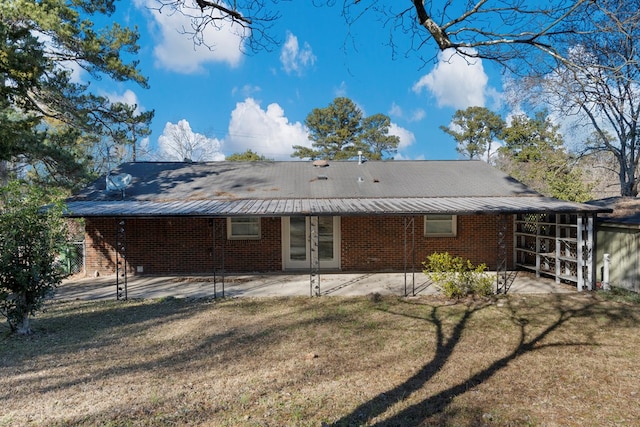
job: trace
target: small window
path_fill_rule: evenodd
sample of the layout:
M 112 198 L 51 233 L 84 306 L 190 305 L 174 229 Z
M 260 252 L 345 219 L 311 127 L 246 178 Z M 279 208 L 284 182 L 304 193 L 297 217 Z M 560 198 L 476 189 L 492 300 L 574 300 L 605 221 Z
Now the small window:
M 234 217 L 227 219 L 227 238 L 230 240 L 237 240 L 260 239 L 260 217 Z
M 457 233 L 457 215 L 425 215 L 424 220 L 424 235 L 430 237 L 436 237 L 440 236 L 447 237 L 454 237 Z

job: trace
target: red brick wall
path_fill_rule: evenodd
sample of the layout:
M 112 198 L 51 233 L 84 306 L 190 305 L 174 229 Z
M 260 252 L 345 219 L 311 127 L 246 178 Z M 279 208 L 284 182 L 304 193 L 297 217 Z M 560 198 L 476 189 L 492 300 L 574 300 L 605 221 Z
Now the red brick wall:
M 404 217 L 342 217 L 342 269 L 346 271 L 351 270 L 400 270 L 404 269 L 405 251 L 404 234 L 405 222 Z M 415 258 L 416 268 L 420 268 L 427 257 L 435 252 L 445 252 L 468 259 L 475 265 L 485 263 L 491 269 L 495 269 L 497 262 L 497 241 L 498 223 L 495 215 L 466 215 L 457 217 L 457 237 L 424 237 L 424 217 L 418 216 L 414 218 Z M 509 216 L 507 235 L 507 246 L 508 266 L 512 267 L 513 249 L 512 251 L 513 219 Z M 407 232 L 407 248 L 411 250 L 411 234 Z M 411 261 L 412 256 L 410 252 L 408 257 Z
M 125 219 L 125 250 L 130 274 L 137 274 L 137 268 L 142 266 L 142 274 L 211 274 L 215 268 L 229 272 L 258 272 L 281 271 L 281 218 L 261 218 L 261 240 L 226 240 L 226 219 L 176 217 L 151 219 Z M 404 267 L 404 217 L 377 216 L 373 217 L 341 217 L 341 263 L 343 271 L 402 271 Z M 421 269 L 421 262 L 434 252 L 447 252 L 470 259 L 474 264 L 485 262 L 492 270 L 496 267 L 497 244 L 497 221 L 495 216 L 489 215 L 457 216 L 457 237 L 424 237 L 422 216 L 415 217 L 415 254 L 416 268 Z M 116 218 L 86 218 L 87 255 L 86 260 L 87 274 L 113 274 L 115 268 Z M 512 220 L 508 221 L 507 235 L 508 266 L 512 267 Z
M 200 218 L 174 217 L 155 219 L 125 219 L 125 230 L 126 242 L 125 249 L 129 273 L 137 273 L 138 267 L 142 267 L 142 274 L 211 274 L 216 266 L 219 272 L 224 264 L 225 271 L 239 272 L 278 271 L 282 269 L 280 243 L 280 218 L 263 218 L 261 225 L 261 240 L 226 240 L 226 219 L 215 219 L 215 227 L 212 219 Z M 116 218 L 87 218 L 85 229 L 87 243 L 86 274 L 113 274 L 115 270 Z M 217 238 L 213 239 L 214 227 Z

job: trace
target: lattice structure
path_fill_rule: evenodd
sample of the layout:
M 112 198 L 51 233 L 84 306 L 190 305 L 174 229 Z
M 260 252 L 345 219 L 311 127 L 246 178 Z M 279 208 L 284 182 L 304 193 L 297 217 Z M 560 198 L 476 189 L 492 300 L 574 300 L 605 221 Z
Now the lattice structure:
M 320 266 L 319 261 L 320 257 L 319 252 L 319 218 L 316 216 L 311 216 L 309 221 L 310 251 L 310 296 L 320 296 Z
M 577 225 L 578 227 L 578 257 L 581 262 L 578 271 L 578 290 L 593 290 L 593 216 L 585 216 L 587 215 L 578 217 Z
M 592 254 L 593 240 L 593 216 L 559 213 L 546 213 L 544 214 L 519 214 L 516 219 L 515 240 L 516 263 L 518 267 L 534 271 L 537 277 L 544 275 L 553 277 L 557 283 L 564 282 L 575 283 L 578 290 L 592 289 L 593 276 L 592 272 L 593 260 Z
M 116 219 L 116 234 L 115 242 L 116 246 L 115 250 L 116 260 L 116 296 L 117 300 L 128 300 L 128 295 L 127 283 L 128 279 L 128 266 L 126 252 L 126 219 Z
M 404 220 L 404 296 L 408 296 L 409 292 L 409 286 L 408 279 L 410 274 L 411 280 L 410 286 L 411 288 L 411 295 L 415 297 L 415 263 L 416 259 L 415 242 L 415 217 L 405 217 Z

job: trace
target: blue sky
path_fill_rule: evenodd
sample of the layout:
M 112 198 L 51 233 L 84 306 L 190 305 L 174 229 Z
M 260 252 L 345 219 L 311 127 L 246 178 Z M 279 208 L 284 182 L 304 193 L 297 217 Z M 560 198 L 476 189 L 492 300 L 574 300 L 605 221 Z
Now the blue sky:
M 179 28 L 190 25 L 182 16 L 159 13 L 146 7 L 156 5 L 154 0 L 135 0 L 131 2 L 119 2 L 115 19 L 128 26 L 136 25 L 141 33 L 139 59 L 141 72 L 149 78 L 150 90 L 126 83 L 116 83 L 105 80 L 92 82 L 94 89 L 114 100 L 137 104 L 141 110 L 155 110 L 151 136 L 144 143 L 151 151 L 154 159 L 170 160 L 166 147 L 171 128 L 180 124 L 182 131 L 207 140 L 210 149 L 196 160 L 223 160 L 224 156 L 249 149 L 274 160 L 291 160 L 292 145 L 310 145 L 303 120 L 313 109 L 327 107 L 338 95 L 350 98 L 368 115 L 382 113 L 391 117 L 393 134 L 400 136 L 401 143 L 395 159 L 458 159 L 452 138 L 440 130 L 439 126 L 448 124 L 456 110 L 475 105 L 485 106 L 495 111 L 501 108 L 501 75 L 495 65 L 480 61 L 470 64 L 458 57 L 442 54 L 436 59 L 435 45 L 424 45 L 420 54 L 425 57 L 434 57 L 434 61 L 424 64 L 417 55 L 393 57 L 388 44 L 390 31 L 373 15 L 353 26 L 350 35 L 338 8 L 318 8 L 305 1 L 283 2 L 277 4 L 281 17 L 270 31 L 283 42 L 268 52 L 243 54 L 235 37 L 225 30 L 208 32 L 207 41 L 217 46 L 213 51 L 195 47 L 189 37 L 179 32 Z

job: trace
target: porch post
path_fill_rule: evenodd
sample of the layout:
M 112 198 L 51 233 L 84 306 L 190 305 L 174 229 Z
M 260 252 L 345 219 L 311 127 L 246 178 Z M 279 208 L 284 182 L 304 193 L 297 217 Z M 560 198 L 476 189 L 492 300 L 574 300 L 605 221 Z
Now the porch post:
M 576 270 L 577 278 L 577 290 L 582 292 L 583 278 L 583 268 L 584 264 L 583 253 L 584 238 L 583 227 L 583 220 L 582 215 L 578 214 L 577 219 L 577 260 L 576 258 L 577 264 Z
M 128 288 L 127 290 L 128 282 L 128 266 L 126 252 L 126 220 L 123 218 L 115 218 L 116 222 L 116 246 L 115 250 L 116 260 L 116 300 L 128 300 Z
M 502 213 L 497 215 L 497 247 L 496 270 L 496 295 L 502 292 L 506 294 L 507 290 L 507 251 L 506 246 L 508 223 L 507 214 Z
M 218 270 L 217 264 L 218 253 L 216 249 L 216 244 L 219 238 L 221 248 L 219 256 L 220 260 L 220 270 L 221 274 L 220 277 L 222 290 L 221 297 L 225 298 L 225 246 L 224 246 L 226 239 L 225 235 L 226 231 L 225 227 L 216 228 L 216 217 L 211 217 L 210 221 L 212 229 L 212 250 L 211 254 L 213 263 L 213 276 L 214 298 L 217 298 Z M 221 236 L 217 236 L 219 232 Z
M 404 297 L 408 296 L 408 285 L 407 281 L 409 272 L 411 273 L 411 280 L 412 296 L 415 296 L 415 259 L 416 255 L 415 250 L 415 219 L 413 216 L 409 217 L 405 216 L 404 219 Z M 409 244 L 408 235 L 410 233 L 411 241 Z M 411 262 L 410 269 L 409 268 L 409 262 Z
M 593 288 L 594 283 L 593 268 L 594 228 L 594 215 L 589 215 L 587 219 L 587 228 L 586 257 L 586 261 L 585 259 L 587 276 L 586 279 L 587 289 L 591 291 Z
M 311 216 L 309 221 L 310 255 L 310 296 L 320 296 L 320 276 L 319 269 L 320 271 L 319 260 L 319 216 Z

